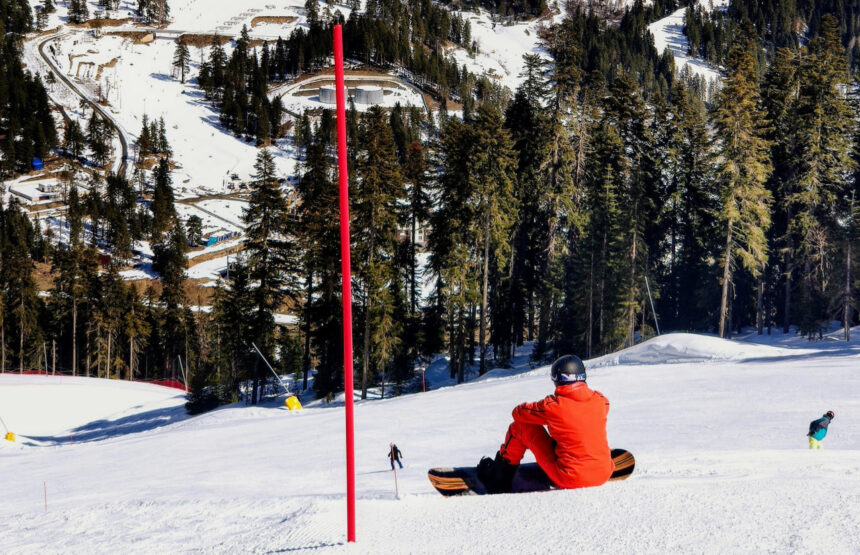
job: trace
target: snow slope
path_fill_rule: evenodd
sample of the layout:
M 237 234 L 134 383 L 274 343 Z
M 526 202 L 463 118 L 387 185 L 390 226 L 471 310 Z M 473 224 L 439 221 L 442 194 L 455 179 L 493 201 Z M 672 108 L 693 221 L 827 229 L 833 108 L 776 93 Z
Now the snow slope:
M 286 412 L 282 402 L 262 407 L 230 406 L 191 419 L 181 414 L 182 397 L 139 384 L 63 378 L 64 404 L 57 404 L 49 377 L 0 375 L 0 415 L 20 439 L 14 443 L 0 441 L 1 553 L 384 553 L 620 553 L 857 553 L 860 530 L 860 343 L 812 343 L 795 350 L 775 345 L 755 345 L 677 333 L 641 344 L 616 357 L 590 362 L 589 383 L 612 400 L 608 431 L 611 444 L 635 452 L 638 467 L 629 480 L 591 489 L 502 496 L 445 499 L 432 490 L 426 478 L 427 467 L 472 463 L 498 449 L 515 403 L 540 398 L 551 391 L 547 367 L 531 369 L 519 356 L 513 369 L 496 371 L 467 384 L 356 405 L 357 544 L 345 544 L 344 414 L 340 403 L 309 402 L 303 412 Z M 837 413 L 821 452 L 807 451 L 805 433 L 809 422 L 828 409 Z M 390 440 L 402 449 L 407 467 L 397 473 L 400 500 L 394 497 L 395 478 L 385 457 Z M 103 387 L 128 398 L 126 407 L 103 406 L 97 414 L 94 390 Z M 93 417 L 103 432 L 72 442 L 70 435 L 85 433 Z M 693 353 L 693 359 L 679 360 L 679 352 Z
M 655 48 L 659 53 L 663 53 L 667 49 L 671 51 L 674 57 L 675 65 L 679 73 L 685 68 L 693 75 L 703 77 L 707 83 L 719 81 L 721 74 L 719 69 L 694 56 L 689 55 L 689 42 L 684 32 L 684 18 L 687 7 L 682 7 L 668 16 L 656 21 L 648 26 L 648 30 L 653 35 Z M 699 4 L 709 11 L 715 9 L 721 9 L 728 4 L 727 0 L 711 0 L 707 3 L 700 0 Z

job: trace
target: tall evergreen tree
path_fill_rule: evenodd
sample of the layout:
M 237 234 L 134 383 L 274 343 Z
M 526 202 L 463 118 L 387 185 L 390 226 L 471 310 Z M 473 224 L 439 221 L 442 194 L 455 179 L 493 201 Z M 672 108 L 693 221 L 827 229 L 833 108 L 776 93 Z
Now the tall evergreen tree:
M 770 209 L 771 195 L 764 185 L 771 171 L 769 146 L 764 137 L 765 115 L 760 105 L 759 92 L 751 44 L 734 46 L 728 56 L 729 73 L 725 84 L 719 95 L 713 115 L 713 121 L 722 156 L 717 168 L 717 177 L 720 188 L 720 206 L 719 220 L 723 229 L 724 248 L 721 256 L 723 269 L 721 282 L 722 290 L 720 306 L 719 335 L 726 338 L 731 331 L 728 318 L 729 296 L 736 256 L 744 267 L 754 278 L 759 275 L 767 261 L 767 245 L 765 234 L 770 224 Z
M 393 317 L 394 296 L 391 287 L 396 277 L 395 254 L 397 241 L 396 236 L 399 214 L 398 200 L 406 196 L 398 161 L 394 134 L 384 111 L 373 105 L 364 116 L 359 143 L 361 147 L 357 166 L 358 180 L 355 205 L 355 236 L 357 240 L 358 273 L 362 279 L 364 303 L 362 351 L 362 377 L 361 381 L 362 399 L 366 399 L 369 380 L 373 379 L 377 370 L 391 363 L 400 341 L 398 326 Z
M 178 71 L 180 75 L 181 83 L 185 84 L 185 77 L 190 68 L 190 53 L 187 44 L 180 40 L 177 43 L 172 64 L 174 68 Z
M 174 198 L 171 183 L 169 161 L 165 158 L 161 158 L 155 170 L 155 186 L 152 199 L 151 210 L 153 218 L 152 223 L 152 237 L 154 241 L 160 240 L 162 234 L 168 230 L 171 221 L 176 215 L 174 204 Z
M 274 158 L 268 149 L 262 149 L 257 157 L 249 205 L 242 217 L 246 224 L 246 241 L 245 246 L 251 278 L 257 282 L 252 294 L 255 311 L 252 326 L 257 346 L 268 359 L 273 359 L 275 344 L 274 312 L 280 305 L 286 293 L 295 298 L 295 285 L 289 280 L 295 269 L 291 262 L 294 258 L 294 248 L 286 202 L 280 189 L 275 170 Z M 254 390 L 256 394 L 262 372 L 259 362 L 255 362 Z M 252 402 L 256 403 L 256 395 Z
M 329 155 L 329 145 L 328 136 L 332 120 L 330 112 L 324 112 L 320 127 L 308 146 L 301 179 L 297 187 L 301 202 L 299 206 L 300 235 L 299 240 L 302 256 L 302 276 L 305 281 L 306 292 L 303 299 L 302 324 L 305 341 L 303 359 L 304 387 L 307 388 L 307 377 L 313 363 L 317 373 L 313 384 L 319 396 L 326 396 L 337 390 L 342 384 L 343 353 L 341 328 L 340 265 L 337 188 L 332 178 L 332 165 Z
M 787 201 L 793 205 L 790 229 L 797 240 L 797 258 L 802 270 L 800 275 L 801 305 L 797 320 L 802 334 L 819 334 L 832 318 L 828 300 L 831 271 L 828 267 L 842 223 L 846 217 L 845 200 L 849 195 L 853 165 L 851 158 L 853 122 L 853 112 L 846 97 L 849 80 L 848 69 L 837 20 L 828 14 L 822 18 L 819 36 L 810 41 L 807 55 L 802 58 L 798 69 L 799 81 L 797 108 L 797 187 Z M 842 210 L 832 210 L 841 203 Z

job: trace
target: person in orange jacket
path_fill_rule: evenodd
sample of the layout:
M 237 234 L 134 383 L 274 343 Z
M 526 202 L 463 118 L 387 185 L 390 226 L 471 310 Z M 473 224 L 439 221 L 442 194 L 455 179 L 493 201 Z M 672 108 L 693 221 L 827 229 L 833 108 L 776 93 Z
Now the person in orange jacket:
M 589 388 L 586 383 L 586 370 L 581 360 L 572 354 L 556 359 L 551 368 L 551 377 L 556 386 L 553 394 L 540 401 L 518 405 L 512 412 L 514 422 L 509 427 L 505 439 L 494 459 L 485 456 L 478 465 L 478 477 L 490 493 L 510 492 L 516 470 L 527 449 L 532 451 L 538 464 L 557 487 L 566 489 L 597 486 L 607 482 L 614 469 L 606 433 L 606 425 L 610 402 L 602 394 Z

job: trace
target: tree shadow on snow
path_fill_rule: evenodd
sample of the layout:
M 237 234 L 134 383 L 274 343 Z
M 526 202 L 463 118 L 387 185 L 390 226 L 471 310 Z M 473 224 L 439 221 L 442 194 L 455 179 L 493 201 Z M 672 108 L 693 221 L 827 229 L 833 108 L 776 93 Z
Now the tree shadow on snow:
M 799 353 L 797 354 L 779 354 L 745 358 L 738 361 L 740 363 L 775 362 L 785 362 L 799 360 L 810 360 L 810 353 Z M 831 348 L 824 348 L 814 355 L 815 360 L 822 357 L 853 357 L 860 356 L 860 345 L 845 345 L 841 346 L 835 346 Z M 814 367 L 814 359 L 810 364 Z
M 28 436 L 28 439 L 44 444 L 86 443 L 104 440 L 152 430 L 172 424 L 190 418 L 183 405 L 173 407 L 163 408 L 130 415 L 114 420 L 103 419 L 94 421 L 70 430 L 66 433 L 49 436 Z
M 150 77 L 161 81 L 166 81 L 171 82 L 176 80 L 175 78 L 169 75 L 162 73 L 152 73 L 151 72 Z

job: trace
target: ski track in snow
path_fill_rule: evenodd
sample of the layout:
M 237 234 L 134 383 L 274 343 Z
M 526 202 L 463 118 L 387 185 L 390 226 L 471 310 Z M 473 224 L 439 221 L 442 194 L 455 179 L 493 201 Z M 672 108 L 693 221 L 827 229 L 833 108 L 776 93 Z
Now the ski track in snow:
M 182 413 L 183 395 L 159 386 L 82 378 L 0 375 L 0 415 L 19 440 L 0 444 L 0 502 L 0 553 L 577 553 L 856 553 L 860 540 L 860 341 L 811 343 L 788 336 L 753 336 L 748 343 L 686 334 L 666 334 L 607 358 L 588 361 L 590 385 L 606 394 L 612 403 L 608 431 L 611 445 L 632 450 L 638 463 L 631 479 L 588 489 L 502 496 L 443 498 L 432 489 L 425 475 L 429 467 L 472 464 L 497 449 L 516 403 L 542 398 L 552 390 L 547 367 L 529 368 L 528 345 L 519 350 L 512 369 L 495 369 L 482 379 L 455 386 L 444 380 L 444 357 L 427 368 L 433 391 L 356 404 L 357 544 L 346 544 L 343 405 L 308 400 L 303 412 L 286 412 L 282 400 L 258 407 L 230 406 L 191 418 Z M 808 422 L 830 408 L 837 413 L 821 451 L 808 451 L 805 436 Z M 406 468 L 397 471 L 400 500 L 394 497 L 394 479 L 386 455 L 389 440 L 402 447 Z M 100 433 L 86 439 L 80 434 L 95 427 Z

